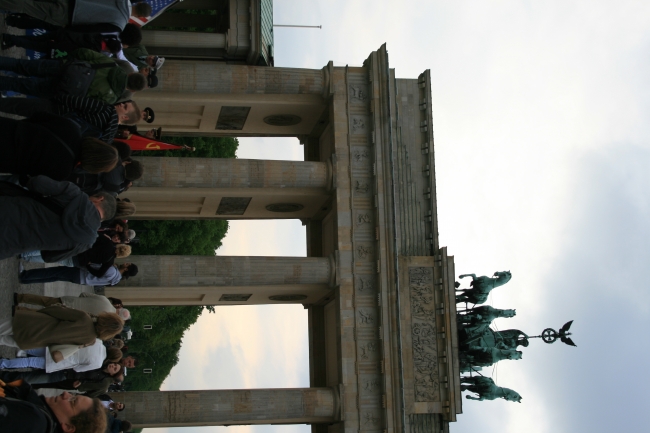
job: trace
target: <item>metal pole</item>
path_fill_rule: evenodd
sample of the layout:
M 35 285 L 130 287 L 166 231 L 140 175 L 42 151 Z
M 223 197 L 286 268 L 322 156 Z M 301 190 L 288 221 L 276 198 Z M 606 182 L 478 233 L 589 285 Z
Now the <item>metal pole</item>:
M 286 27 L 305 28 L 315 28 L 322 29 L 322 25 L 315 26 L 299 25 L 282 25 L 274 24 L 273 27 Z

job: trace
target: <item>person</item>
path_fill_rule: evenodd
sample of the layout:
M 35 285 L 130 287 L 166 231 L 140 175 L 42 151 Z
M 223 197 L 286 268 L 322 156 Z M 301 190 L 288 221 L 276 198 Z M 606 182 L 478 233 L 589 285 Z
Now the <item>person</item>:
M 46 373 L 41 370 L 27 371 L 6 371 L 0 372 L 0 380 L 6 382 L 23 379 L 30 383 L 34 389 L 48 389 L 75 390 L 86 395 L 94 397 L 106 393 L 110 385 L 116 382 L 120 382 L 124 380 L 124 368 L 117 363 L 111 362 L 105 363 L 101 367 L 97 369 L 79 372 L 69 369 L 59 371 L 51 373 Z
M 122 46 L 117 34 L 111 33 L 104 34 L 100 32 L 80 32 L 72 30 L 68 28 L 57 28 L 52 31 L 36 35 L 17 35 L 6 33 L 1 34 L 0 49 L 5 50 L 15 46 L 42 53 L 47 58 L 59 58 L 66 57 L 68 53 L 80 48 L 86 48 L 98 52 L 102 52 L 107 51 L 112 54 L 116 54 L 121 51 Z
M 127 199 L 117 200 L 116 207 L 115 218 L 122 218 L 134 215 L 136 212 L 136 206 Z
M 116 202 L 113 196 L 107 193 L 100 192 L 90 197 L 80 191 L 78 187 L 68 182 L 57 182 L 45 176 L 36 176 L 27 181 L 27 191 L 9 182 L 0 182 L 0 260 L 28 251 L 38 250 L 59 251 L 55 261 L 62 260 L 78 254 L 92 247 L 98 236 L 97 231 L 102 220 L 113 218 L 116 208 Z
M 113 220 L 102 222 L 102 223 L 98 232 L 106 235 L 110 237 L 116 234 L 120 234 L 128 231 L 128 223 L 121 219 L 113 219 Z
M 132 101 L 123 103 L 109 104 L 95 99 L 69 95 L 61 95 L 51 99 L 39 98 L 20 98 L 16 97 L 0 99 L 0 112 L 26 117 L 30 117 L 41 112 L 49 113 L 67 118 L 73 121 L 80 130 L 81 136 L 90 136 L 100 139 L 105 142 L 111 144 L 117 133 L 119 125 L 132 126 L 141 120 L 142 114 L 136 103 Z
M 71 353 L 68 357 L 56 363 L 51 355 L 52 350 L 46 347 L 34 349 L 25 350 L 26 357 L 19 357 L 12 359 L 0 359 L 0 369 L 16 369 L 29 368 L 45 370 L 46 374 L 71 368 L 75 371 L 80 372 L 101 368 L 107 356 L 108 351 L 101 340 L 97 339 L 92 345 L 80 348 Z M 119 349 L 113 349 L 120 352 L 120 356 L 114 361 L 118 363 L 121 359 L 121 352 Z M 118 355 L 115 351 L 111 355 L 113 359 Z
M 118 338 L 114 338 L 114 339 L 104 342 L 104 345 L 108 348 L 116 348 L 121 350 L 125 346 L 124 341 Z
M 74 396 L 66 391 L 55 397 L 40 397 L 27 382 L 21 381 L 3 386 L 4 396 L 0 398 L 0 432 L 21 433 L 104 433 L 107 426 L 107 414 L 99 399 L 82 396 Z
M 50 98 L 71 92 L 69 86 L 77 86 L 80 79 L 78 75 L 63 62 L 58 60 L 44 59 L 27 60 L 0 56 L 0 70 L 11 71 L 24 76 L 25 78 L 0 76 L 0 91 L 13 91 L 41 98 Z M 134 92 L 143 90 L 147 84 L 145 76 L 137 72 L 127 73 L 114 62 L 111 58 L 81 47 L 70 56 L 77 60 L 86 62 L 99 69 L 94 69 L 94 75 L 88 87 L 81 90 L 74 90 L 84 93 L 74 95 L 97 99 L 111 105 L 119 101 L 125 91 Z
M 152 11 L 151 6 L 145 2 L 139 2 L 132 5 L 130 0 L 53 0 L 49 1 L 31 0 L 0 0 L 0 9 L 26 15 L 33 18 L 57 27 L 70 27 L 79 31 L 110 32 L 123 30 L 128 22 L 131 15 L 138 17 L 148 17 Z M 41 28 L 38 23 L 29 23 L 27 26 L 38 25 L 30 28 Z
M 114 313 L 103 312 L 95 316 L 82 311 L 59 306 L 51 306 L 39 310 L 23 309 L 16 309 L 13 319 L 0 321 L 0 344 L 19 348 L 23 350 L 39 348 L 54 345 L 89 345 L 94 344 L 96 339 L 107 340 L 112 338 L 121 332 L 124 325 L 124 320 Z M 55 360 L 60 359 L 56 354 L 52 354 Z
M 157 70 L 157 69 L 161 68 L 165 61 L 165 57 L 150 55 L 144 45 L 140 43 L 134 44 L 128 44 L 123 41 L 122 48 L 122 53 L 124 58 L 139 68 L 142 67 L 150 67 Z
M 97 315 L 103 312 L 109 312 L 116 313 L 116 308 L 112 305 L 110 300 L 106 296 L 83 292 L 78 297 L 72 296 L 51 297 L 25 293 L 14 293 L 14 300 L 16 305 L 23 303 L 42 306 L 46 307 L 54 305 L 61 304 L 66 307 L 87 312 L 88 313 Z
M 123 433 L 130 432 L 132 428 L 132 424 L 126 420 L 121 420 L 111 414 L 108 414 L 107 429 L 107 433 Z
M 118 283 L 122 280 L 137 275 L 138 269 L 136 265 L 131 263 L 124 263 L 118 266 L 113 264 L 102 277 L 97 277 L 91 274 L 87 269 L 63 266 L 26 270 L 22 271 L 19 276 L 19 280 L 21 284 L 45 283 L 49 282 L 64 281 L 78 284 L 94 286 L 104 286 L 108 285 L 112 286 Z
M 132 356 L 128 355 L 130 356 L 123 357 L 119 363 L 119 364 L 125 368 L 135 368 L 138 364 L 138 360 Z
M 102 394 L 96 397 L 102 401 L 102 405 L 107 409 L 111 411 L 114 411 L 119 412 L 124 410 L 125 408 L 125 404 L 121 402 L 116 402 L 109 396 L 105 394 Z
M 73 121 L 53 114 L 38 113 L 31 117 L 23 120 L 0 117 L 0 128 L 3 132 L 3 140 L 0 140 L 0 151 L 3 155 L 0 159 L 0 172 L 22 176 L 27 175 L 32 176 L 43 175 L 55 180 L 61 181 L 72 175 L 73 170 L 77 165 L 87 171 L 93 173 L 109 172 L 115 168 L 119 161 L 116 148 L 93 137 L 82 137 L 79 129 Z
M 130 159 L 124 161 L 109 172 L 98 175 L 101 183 L 101 189 L 105 191 L 110 192 L 117 195 L 123 191 L 125 185 L 141 178 L 144 171 L 144 166 L 139 161 Z
M 132 250 L 130 246 L 125 244 L 115 244 L 109 236 L 101 234 L 91 248 L 71 258 L 59 261 L 57 262 L 62 266 L 83 268 L 96 277 L 102 277 L 113 264 L 116 258 L 124 258 L 130 255 Z M 41 251 L 31 251 L 20 254 L 20 258 L 28 262 L 41 263 L 50 263 L 50 252 L 45 251 L 45 257 Z

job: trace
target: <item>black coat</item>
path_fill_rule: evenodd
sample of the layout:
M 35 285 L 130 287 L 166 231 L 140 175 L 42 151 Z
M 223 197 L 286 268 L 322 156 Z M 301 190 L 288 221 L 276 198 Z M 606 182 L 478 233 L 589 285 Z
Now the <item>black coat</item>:
M 29 190 L 47 197 L 46 201 L 55 206 L 49 207 L 29 196 L 12 194 L 15 190 L 7 188 L 6 192 L 0 189 L 0 259 L 4 259 L 25 251 L 41 250 L 45 257 L 44 251 L 50 250 L 65 251 L 60 254 L 60 260 L 74 256 L 88 249 L 95 243 L 100 222 L 100 214 L 86 194 L 82 193 L 77 187 L 68 182 L 57 182 L 43 176 L 36 176 L 29 181 Z
M 25 433 L 59 433 L 62 431 L 56 416 L 52 413 L 44 399 L 34 392 L 29 384 L 24 383 L 19 387 L 6 387 L 5 391 L 8 397 L 4 398 L 0 397 L 0 432 Z
M 110 267 L 114 264 L 116 244 L 113 241 L 102 234 L 100 234 L 96 241 L 90 249 L 78 255 L 74 258 L 75 266 L 84 267 L 93 275 L 99 277 L 103 276 Z M 102 265 L 98 269 L 87 265 L 91 263 L 93 264 Z
M 56 180 L 63 180 L 69 177 L 80 158 L 82 136 L 77 124 L 71 120 L 52 114 L 43 112 L 23 120 L 0 118 L 0 128 L 4 137 L 0 142 L 0 173 L 8 173 L 33 176 L 44 175 Z

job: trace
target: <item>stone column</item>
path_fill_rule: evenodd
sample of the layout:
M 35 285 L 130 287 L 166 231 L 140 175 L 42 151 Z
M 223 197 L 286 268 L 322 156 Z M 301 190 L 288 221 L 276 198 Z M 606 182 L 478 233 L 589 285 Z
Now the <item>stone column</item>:
M 232 425 L 333 423 L 340 419 L 340 401 L 338 389 L 328 388 L 208 390 L 192 391 L 166 391 L 113 393 L 113 398 L 126 404 L 125 410 L 120 413 L 120 418 L 127 419 L 137 428 L 152 427 L 203 426 Z
M 295 95 L 306 95 L 311 94 L 321 96 L 325 82 L 322 69 L 277 68 L 272 67 L 241 65 L 231 65 L 218 62 L 207 61 L 203 62 L 193 61 L 167 60 L 158 73 L 159 83 L 156 88 L 147 90 L 147 94 L 153 93 L 216 94 L 230 95 L 234 94 L 267 95 L 272 94 Z
M 122 195 L 137 204 L 135 219 L 210 219 L 214 218 L 231 219 L 309 219 L 322 209 L 324 203 L 329 200 L 332 181 L 330 164 L 323 162 L 276 161 L 210 158 L 136 157 L 144 166 L 144 176 Z
M 133 185 L 137 187 L 209 188 L 231 189 L 248 188 L 277 188 L 281 189 L 308 188 L 327 190 L 331 187 L 331 174 L 327 163 L 323 162 L 267 160 L 256 160 L 221 158 L 188 158 L 166 157 L 133 157 L 145 166 L 144 176 Z
M 238 305 L 292 303 L 312 304 L 328 295 L 334 282 L 334 267 L 331 258 L 313 257 L 254 257 L 232 256 L 134 256 L 121 261 L 129 261 L 137 264 L 139 271 L 137 276 L 122 281 L 116 286 L 106 288 L 106 295 L 121 299 L 127 305 Z
M 321 70 L 226 64 L 222 62 L 178 60 L 168 59 L 157 73 L 158 86 L 139 93 L 134 98 L 141 107 L 150 106 L 155 112 L 155 122 L 147 127 L 162 127 L 166 134 L 186 136 L 294 136 L 307 135 L 320 125 L 326 112 L 327 100 L 322 97 L 327 86 L 325 73 Z

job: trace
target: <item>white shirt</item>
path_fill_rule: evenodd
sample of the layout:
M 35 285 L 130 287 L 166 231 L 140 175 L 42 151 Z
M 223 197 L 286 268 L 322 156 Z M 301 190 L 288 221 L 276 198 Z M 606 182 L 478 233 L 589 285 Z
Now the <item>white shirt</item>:
M 101 340 L 96 339 L 94 344 L 90 346 L 81 348 L 67 358 L 58 363 L 53 361 L 49 348 L 46 348 L 45 358 L 46 362 L 45 371 L 49 373 L 65 369 L 71 368 L 78 372 L 88 371 L 100 368 L 106 358 L 106 349 Z
M 116 55 L 117 58 L 121 60 L 127 61 L 133 68 L 137 73 L 139 70 L 137 66 L 129 61 L 125 56 L 122 50 L 120 50 Z
M 113 286 L 121 281 L 122 277 L 116 266 L 111 266 L 102 277 L 96 277 L 90 273 L 87 269 L 80 269 L 80 284 L 95 286 L 101 286 L 108 285 Z

